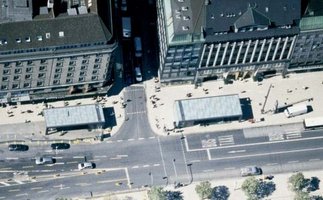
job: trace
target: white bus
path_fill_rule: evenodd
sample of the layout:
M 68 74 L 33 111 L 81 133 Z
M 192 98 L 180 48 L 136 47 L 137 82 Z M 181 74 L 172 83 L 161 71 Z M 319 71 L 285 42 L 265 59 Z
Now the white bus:
M 136 57 L 142 57 L 142 47 L 141 38 L 139 37 L 135 37 L 134 40 L 135 54 Z
M 304 125 L 305 129 L 312 129 L 323 128 L 323 117 L 316 117 L 312 118 L 308 118 L 304 119 Z

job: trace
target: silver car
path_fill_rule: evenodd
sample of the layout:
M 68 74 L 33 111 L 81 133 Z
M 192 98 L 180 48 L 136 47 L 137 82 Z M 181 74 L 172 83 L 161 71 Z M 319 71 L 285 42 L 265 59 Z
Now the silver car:
M 49 164 L 53 164 L 54 163 L 54 159 L 51 157 L 36 157 L 35 162 L 37 165 Z
M 252 166 L 253 167 L 249 167 L 241 168 L 241 176 L 248 176 L 257 175 L 261 175 L 262 173 L 262 169 L 260 167 Z
M 78 165 L 78 169 L 81 170 L 86 169 L 90 169 L 94 168 L 94 163 L 89 162 L 85 162 L 83 163 L 79 163 Z

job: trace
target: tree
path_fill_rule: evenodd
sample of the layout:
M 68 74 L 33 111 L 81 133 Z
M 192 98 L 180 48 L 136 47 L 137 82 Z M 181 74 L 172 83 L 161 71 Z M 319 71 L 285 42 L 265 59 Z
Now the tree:
M 296 195 L 294 199 L 295 200 L 311 200 L 311 199 L 308 192 L 300 191 L 299 190 L 296 194 Z
M 271 181 L 264 181 L 258 180 L 254 177 L 250 177 L 245 180 L 242 185 L 242 189 L 248 197 L 248 199 L 253 200 L 257 200 L 265 197 L 270 195 L 275 189 L 275 184 Z
M 313 200 L 323 200 L 323 197 L 318 195 L 314 195 L 313 197 L 312 195 L 310 199 Z
M 212 190 L 211 185 L 212 184 L 208 181 L 204 181 L 204 182 L 199 183 L 201 184 L 196 185 L 195 190 L 198 195 L 199 195 L 200 199 L 207 199 L 211 197 Z
M 304 176 L 301 172 L 297 172 L 299 173 L 294 174 L 290 177 L 288 181 L 290 185 L 290 188 L 293 190 L 291 191 L 299 192 L 297 191 L 302 191 L 307 185 L 308 180 L 306 180 Z
M 148 191 L 148 196 L 149 200 L 166 200 L 166 194 L 162 187 L 152 187 L 150 191 Z
M 165 191 L 165 195 L 167 200 L 183 200 L 182 192 L 178 191 Z
M 230 195 L 230 193 L 228 187 L 224 186 L 217 186 L 213 188 L 211 194 L 211 200 L 227 200 Z

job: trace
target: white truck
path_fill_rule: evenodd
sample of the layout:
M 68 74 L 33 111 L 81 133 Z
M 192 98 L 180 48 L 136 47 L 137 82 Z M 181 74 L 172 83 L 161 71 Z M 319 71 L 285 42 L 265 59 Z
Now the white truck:
M 294 105 L 284 110 L 285 115 L 289 118 L 292 117 L 299 115 L 304 114 L 308 112 L 308 108 L 306 104 L 300 104 L 298 105 Z
M 122 21 L 123 37 L 126 38 L 131 38 L 131 34 L 132 36 L 131 31 L 132 33 L 131 28 L 131 18 L 129 17 L 122 17 Z

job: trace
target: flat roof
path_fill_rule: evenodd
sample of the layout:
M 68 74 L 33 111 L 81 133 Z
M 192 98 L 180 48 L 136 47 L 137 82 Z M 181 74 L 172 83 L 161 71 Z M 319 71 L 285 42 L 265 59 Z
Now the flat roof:
M 210 97 L 198 98 L 180 100 L 176 100 L 174 110 L 175 108 L 175 120 L 180 121 L 187 121 L 202 120 L 222 118 L 238 116 L 242 116 L 242 111 L 240 101 L 238 94 L 231 95 L 215 96 Z
M 90 105 L 85 105 L 65 107 L 45 109 L 44 111 L 44 115 L 46 123 L 46 127 L 49 128 L 54 128 L 74 126 L 81 125 L 102 124 L 105 123 L 105 120 L 102 107 L 98 104 L 92 104 Z

